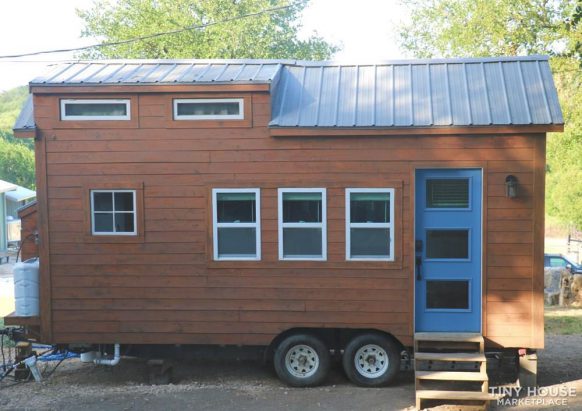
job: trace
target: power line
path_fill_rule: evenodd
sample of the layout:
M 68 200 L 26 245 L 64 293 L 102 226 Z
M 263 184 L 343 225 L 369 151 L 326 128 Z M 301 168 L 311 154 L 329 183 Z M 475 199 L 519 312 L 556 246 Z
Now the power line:
M 119 41 L 106 43 L 99 43 L 91 45 L 65 49 L 59 49 L 39 51 L 34 52 L 10 55 L 0 55 L 0 59 L 17 58 L 39 55 L 69 52 L 80 51 L 95 48 L 97 48 L 122 45 L 159 37 L 163 36 L 176 34 L 188 31 L 196 30 L 235 21 L 270 13 L 291 8 L 299 4 L 301 2 L 296 2 L 283 6 L 275 7 L 251 13 L 201 25 L 195 25 L 170 31 L 156 33 Z

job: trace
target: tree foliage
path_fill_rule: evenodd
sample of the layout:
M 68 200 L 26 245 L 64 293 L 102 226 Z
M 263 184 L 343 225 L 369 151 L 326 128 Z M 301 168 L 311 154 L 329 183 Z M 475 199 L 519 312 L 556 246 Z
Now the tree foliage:
M 417 57 L 487 56 L 510 55 L 547 54 L 551 56 L 550 62 L 554 75 L 565 122 L 565 133 L 549 133 L 547 155 L 548 162 L 546 192 L 548 214 L 557 217 L 561 222 L 582 229 L 582 144 L 582 2 L 573 0 L 402 0 L 411 8 L 411 21 L 400 28 L 400 45 Z
M 16 139 L 12 132 L 12 128 L 17 117 L 25 101 L 28 94 L 27 86 L 22 86 L 4 92 L 0 94 L 0 179 L 29 188 L 34 189 L 35 185 L 35 170 L 34 153 L 31 139 Z
M 298 40 L 298 17 L 307 4 L 309 0 L 292 1 L 288 0 L 121 0 L 117 1 L 97 0 L 90 9 L 76 11 L 85 23 L 84 36 L 101 38 L 104 42 L 113 42 L 222 21 L 227 21 L 201 29 L 189 30 L 174 34 L 154 37 L 126 44 L 96 48 L 83 57 L 100 58 L 268 58 L 327 59 L 339 48 L 326 42 L 315 33 L 305 40 Z M 290 4 L 292 7 L 241 19 L 236 17 Z

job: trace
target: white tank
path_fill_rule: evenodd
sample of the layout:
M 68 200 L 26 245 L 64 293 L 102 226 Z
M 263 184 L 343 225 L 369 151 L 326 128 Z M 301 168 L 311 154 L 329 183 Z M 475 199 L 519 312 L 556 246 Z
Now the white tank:
M 15 264 L 13 273 L 14 275 L 15 301 L 15 316 L 27 317 L 32 316 L 39 316 L 39 258 L 34 258 Z

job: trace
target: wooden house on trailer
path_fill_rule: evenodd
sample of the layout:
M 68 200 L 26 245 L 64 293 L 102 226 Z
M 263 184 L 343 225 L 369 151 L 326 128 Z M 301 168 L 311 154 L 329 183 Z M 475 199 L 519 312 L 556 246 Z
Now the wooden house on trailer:
M 360 385 L 380 385 L 392 379 L 398 370 L 402 348 L 411 351 L 419 368 L 424 360 L 480 363 L 476 373 L 417 370 L 418 388 L 434 379 L 467 379 L 487 386 L 484 349 L 527 354 L 530 364 L 544 343 L 543 310 L 544 188 L 546 132 L 563 130 L 563 121 L 547 57 L 527 57 L 398 61 L 367 65 L 272 60 L 102 61 L 60 64 L 30 83 L 31 96 L 16 127 L 16 136 L 35 137 L 41 272 L 41 313 L 38 319 L 6 317 L 10 324 L 38 324 L 41 342 L 92 347 L 98 344 L 208 344 L 265 346 L 273 356 L 278 375 L 294 386 L 321 383 L 329 366 L 329 350 L 342 351 L 347 376 Z M 433 352 L 435 347 L 475 344 L 476 354 Z M 434 392 L 420 391 L 419 399 L 437 396 Z

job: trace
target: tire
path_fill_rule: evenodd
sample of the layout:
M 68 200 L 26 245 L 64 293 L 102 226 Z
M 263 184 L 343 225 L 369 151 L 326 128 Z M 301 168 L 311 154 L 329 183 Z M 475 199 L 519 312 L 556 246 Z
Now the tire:
M 349 342 L 345 348 L 342 360 L 344 371 L 351 382 L 360 386 L 369 387 L 378 387 L 386 385 L 394 380 L 400 369 L 400 350 L 397 344 L 388 337 L 378 334 L 369 333 L 356 336 Z
M 330 365 L 330 357 L 329 350 L 321 340 L 314 336 L 306 334 L 297 334 L 284 338 L 277 347 L 274 353 L 274 367 L 277 374 L 280 379 L 287 384 L 294 387 L 311 387 L 319 385 L 326 379 Z

